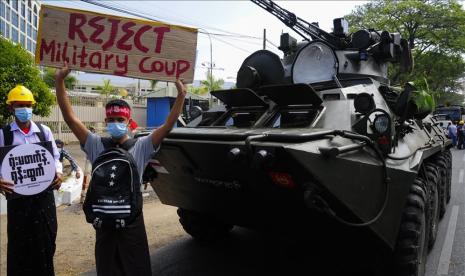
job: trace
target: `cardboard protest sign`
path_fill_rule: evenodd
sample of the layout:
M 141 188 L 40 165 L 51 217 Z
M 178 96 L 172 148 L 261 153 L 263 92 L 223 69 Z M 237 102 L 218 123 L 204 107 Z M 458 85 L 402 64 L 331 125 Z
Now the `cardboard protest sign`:
M 39 29 L 35 57 L 37 64 L 61 68 L 66 60 L 70 68 L 75 70 L 108 74 L 146 79 L 173 81 L 177 78 L 182 78 L 189 83 L 193 81 L 197 39 L 197 29 L 167 24 L 155 21 L 150 21 L 121 17 L 81 10 L 42 5 L 40 13 Z
M 51 142 L 40 142 L 42 143 L 26 144 L 14 146 L 0 147 L 1 172 L 4 179 L 10 180 L 15 183 L 13 195 L 7 195 L 7 199 L 17 198 L 15 197 L 38 194 L 49 187 L 53 181 L 55 176 L 56 170 L 54 158 L 52 154 L 52 146 Z

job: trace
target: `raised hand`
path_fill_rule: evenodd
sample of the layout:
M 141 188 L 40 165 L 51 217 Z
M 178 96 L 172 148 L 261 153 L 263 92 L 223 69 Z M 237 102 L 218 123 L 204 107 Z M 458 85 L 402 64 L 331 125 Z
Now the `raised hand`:
M 185 85 L 184 84 L 184 80 L 182 79 L 177 79 L 175 83 L 178 93 L 178 96 L 185 96 L 187 93 L 187 89 Z
M 55 74 L 56 81 L 57 80 L 64 80 L 66 77 L 70 72 L 70 70 L 66 61 L 65 60 L 64 65 L 61 69 L 56 69 Z

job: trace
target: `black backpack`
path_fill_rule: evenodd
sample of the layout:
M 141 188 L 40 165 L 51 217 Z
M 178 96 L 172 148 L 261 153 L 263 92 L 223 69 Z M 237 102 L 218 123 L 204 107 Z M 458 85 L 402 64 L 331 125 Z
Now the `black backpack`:
M 114 144 L 112 138 L 100 138 L 103 144 L 105 149 L 96 159 L 92 165 L 92 172 L 91 179 L 84 203 L 83 208 L 87 222 L 92 224 L 95 229 L 104 228 L 123 228 L 132 223 L 142 213 L 142 199 L 140 178 L 135 161 L 128 150 L 134 146 L 136 139 L 128 139 L 121 145 Z

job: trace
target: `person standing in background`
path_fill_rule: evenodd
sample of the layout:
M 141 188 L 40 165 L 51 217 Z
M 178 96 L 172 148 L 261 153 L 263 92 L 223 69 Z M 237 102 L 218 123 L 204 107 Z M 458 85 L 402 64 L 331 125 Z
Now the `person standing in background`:
M 74 171 L 75 173 L 76 178 L 79 179 L 80 177 L 80 169 L 77 163 L 73 157 L 69 154 L 69 152 L 64 149 L 64 143 L 62 140 L 58 139 L 56 139 L 55 142 L 60 153 L 60 159 L 59 157 L 60 162 L 63 162 L 64 159 L 67 159 L 69 162 L 71 167 L 71 171 Z
M 457 125 L 456 127 L 455 122 L 453 122 L 447 127 L 449 137 L 452 141 L 452 144 L 454 148 L 457 144 Z

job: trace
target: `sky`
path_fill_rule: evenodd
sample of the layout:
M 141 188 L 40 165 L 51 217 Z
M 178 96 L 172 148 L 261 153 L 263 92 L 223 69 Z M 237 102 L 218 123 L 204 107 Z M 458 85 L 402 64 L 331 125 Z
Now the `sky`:
M 237 72 L 245 58 L 254 52 L 263 48 L 263 30 L 266 29 L 267 44 L 266 48 L 282 57 L 282 52 L 276 48 L 279 44 L 281 32 L 288 32 L 299 41 L 303 39 L 287 27 L 278 19 L 250 1 L 101 1 L 113 6 L 141 14 L 166 23 L 199 28 L 195 74 L 194 80 L 204 79 L 211 58 L 214 65 L 213 73 L 215 77 L 221 78 L 228 82 L 235 82 Z M 309 22 L 318 22 L 321 29 L 330 32 L 332 27 L 332 22 L 334 18 L 342 17 L 348 14 L 359 5 L 363 5 L 365 1 L 275 1 L 278 5 L 294 13 L 299 17 Z M 127 17 L 134 17 L 127 14 L 123 14 L 80 1 L 68 1 L 48 0 L 41 3 L 53 5 L 120 15 Z

